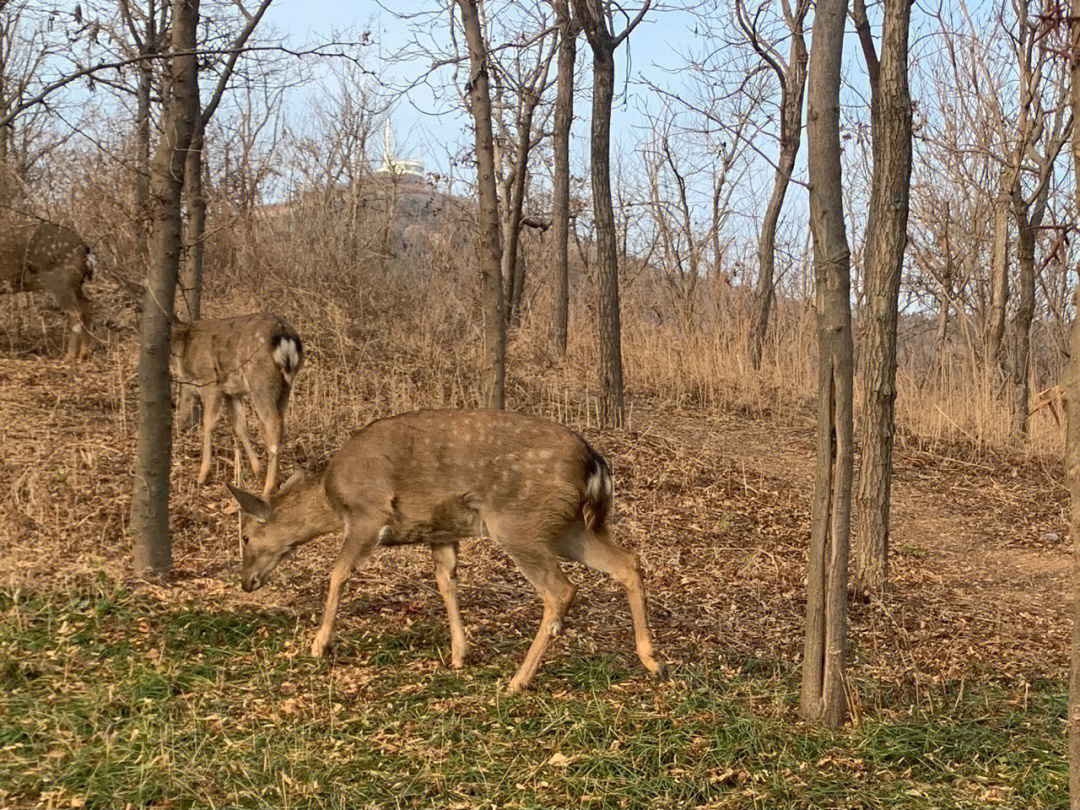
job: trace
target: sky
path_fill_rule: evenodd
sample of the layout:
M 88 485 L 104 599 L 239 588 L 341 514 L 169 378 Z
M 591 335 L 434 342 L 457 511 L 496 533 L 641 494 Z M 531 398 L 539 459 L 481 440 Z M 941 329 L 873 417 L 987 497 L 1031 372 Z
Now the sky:
M 379 58 L 395 57 L 408 43 L 409 34 L 394 16 L 372 0 L 277 0 L 267 13 L 266 22 L 296 45 L 330 37 L 344 29 L 371 30 L 374 41 L 372 52 Z M 444 143 L 451 138 L 455 144 L 464 144 L 471 135 L 464 113 L 459 108 L 438 116 L 430 113 L 436 106 L 422 88 L 417 88 L 392 111 L 392 123 L 396 147 L 400 157 L 423 159 L 426 169 L 445 171 L 446 153 L 426 149 L 428 144 Z M 657 78 L 677 69 L 681 62 L 679 51 L 685 47 L 692 18 L 685 11 L 650 12 L 631 36 L 629 50 L 620 52 L 616 66 L 618 93 L 624 88 L 623 82 L 628 76 L 632 79 L 644 71 Z M 641 126 L 641 117 L 636 107 L 638 90 L 631 88 L 630 98 L 624 94 L 617 98 L 613 118 L 613 140 L 634 139 L 634 129 Z M 404 81 L 422 74 L 428 65 L 418 60 L 409 65 L 394 66 L 392 80 Z M 587 99 L 578 96 L 575 113 L 576 141 L 581 144 L 589 112 Z M 579 47 L 579 62 L 590 58 L 583 38 Z

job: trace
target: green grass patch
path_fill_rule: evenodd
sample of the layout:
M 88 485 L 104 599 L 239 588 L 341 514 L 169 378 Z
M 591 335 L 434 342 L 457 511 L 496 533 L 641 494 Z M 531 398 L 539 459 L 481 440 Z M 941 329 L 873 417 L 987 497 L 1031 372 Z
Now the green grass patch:
M 102 585 L 93 593 L 58 596 L 0 594 L 0 806 L 100 807 L 467 808 L 697 808 L 901 808 L 1066 807 L 1065 685 L 1044 681 L 1016 694 L 1000 687 L 948 687 L 937 694 L 933 710 L 917 708 L 889 684 L 865 684 L 877 699 L 858 727 L 834 733 L 802 725 L 795 715 L 798 673 L 779 661 L 729 660 L 686 666 L 665 683 L 653 684 L 628 656 L 586 654 L 584 647 L 561 647 L 541 670 L 532 693 L 510 698 L 502 689 L 525 647 L 497 648 L 461 674 L 445 669 L 446 631 L 436 620 L 343 640 L 343 655 L 335 662 L 314 661 L 305 655 L 313 628 L 279 613 L 202 611 L 188 606 L 175 610 Z

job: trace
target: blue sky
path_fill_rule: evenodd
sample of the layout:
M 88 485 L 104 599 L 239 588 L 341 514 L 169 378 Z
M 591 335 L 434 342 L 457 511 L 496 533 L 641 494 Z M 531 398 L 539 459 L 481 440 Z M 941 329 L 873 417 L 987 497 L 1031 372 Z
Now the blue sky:
M 372 0 L 358 3 L 344 0 L 277 0 L 267 13 L 266 21 L 295 45 L 326 38 L 346 29 L 361 31 L 370 28 L 374 37 L 372 68 L 378 64 L 378 56 L 393 56 L 406 44 L 409 36 L 399 21 Z M 662 83 L 665 79 L 664 70 L 676 70 L 681 61 L 679 51 L 686 48 L 693 19 L 685 11 L 665 9 L 661 12 L 651 11 L 630 39 L 630 51 L 621 51 L 616 67 L 620 94 L 629 71 L 631 80 L 645 71 Z M 429 170 L 445 169 L 438 164 L 446 157 L 426 148 L 428 143 L 444 143 L 449 139 L 460 145 L 470 136 L 463 112 L 456 108 L 438 117 L 428 114 L 435 106 L 421 88 L 413 91 L 413 104 L 403 100 L 395 109 L 392 118 L 397 144 L 404 156 L 422 158 Z M 629 97 L 619 96 L 613 118 L 613 138 L 636 140 L 632 129 L 641 123 L 636 108 L 641 89 L 631 86 Z M 403 81 L 423 73 L 427 65 L 418 61 L 412 66 L 404 65 L 393 67 L 393 80 Z M 577 135 L 582 136 L 589 112 L 588 100 L 579 96 L 576 109 Z M 579 47 L 579 61 L 592 59 L 583 39 Z

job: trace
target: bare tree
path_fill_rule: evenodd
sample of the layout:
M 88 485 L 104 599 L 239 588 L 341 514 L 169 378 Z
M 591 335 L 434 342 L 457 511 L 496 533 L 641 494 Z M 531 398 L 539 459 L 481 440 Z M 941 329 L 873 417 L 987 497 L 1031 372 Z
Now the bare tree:
M 610 125 L 615 76 L 614 53 L 644 17 L 652 2 L 646 0 L 621 33 L 615 34 L 610 27 L 615 5 L 611 0 L 574 0 L 575 14 L 586 36 L 593 54 L 593 101 L 590 146 L 590 168 L 595 216 L 600 285 L 599 323 L 600 345 L 600 421 L 606 426 L 621 427 L 626 423 L 622 371 L 617 245 L 610 179 Z
M 138 79 L 136 90 L 134 187 L 135 191 L 135 209 L 132 218 L 133 240 L 144 263 L 148 258 L 149 243 L 146 236 L 150 213 L 151 106 L 155 80 L 155 56 L 159 54 L 169 34 L 169 27 L 166 15 L 169 9 L 167 0 L 145 0 L 145 5 L 126 0 L 119 0 L 119 9 L 124 30 L 116 35 L 118 40 L 132 46 L 124 51 L 128 56 L 140 59 L 136 64 Z M 130 36 L 129 41 L 122 34 Z
M 133 562 L 136 571 L 166 571 L 172 563 L 169 523 L 169 476 L 171 469 L 172 404 L 169 365 L 173 303 L 179 269 L 181 242 L 181 202 L 184 166 L 199 109 L 195 91 L 196 0 L 173 0 L 171 47 L 171 73 L 163 131 L 152 170 L 151 194 L 154 216 L 152 261 L 144 300 L 138 366 L 139 392 L 139 423 L 130 527 L 133 539 Z
M 488 407 L 503 408 L 505 399 L 505 323 L 501 269 L 500 220 L 495 178 L 495 158 L 492 131 L 492 110 L 489 81 L 489 56 L 480 21 L 478 0 L 456 0 L 469 51 L 470 75 L 467 87 L 470 111 L 473 119 L 476 150 L 479 223 L 478 246 L 484 314 L 484 400 Z
M 1080 810 L 1080 299 L 1080 295 L 1074 293 L 1073 302 L 1074 308 L 1069 337 L 1069 359 L 1062 382 L 1066 420 L 1065 453 L 1064 461 L 1066 482 L 1070 495 L 1070 529 L 1074 546 L 1072 610 L 1073 622 L 1071 641 L 1068 709 L 1069 783 L 1070 803 L 1072 810 Z M 1080 50 L 1073 48 L 1070 52 L 1070 105 L 1074 120 L 1080 117 Z M 1080 127 L 1074 126 L 1071 134 L 1074 184 L 1077 204 L 1080 205 Z M 1080 0 L 1072 0 L 1070 18 L 1067 33 L 1072 44 L 1080 41 Z
M 517 35 L 526 41 L 527 45 L 512 49 L 512 64 L 503 63 L 500 68 L 501 82 L 510 91 L 511 101 L 507 103 L 501 99 L 498 107 L 512 113 L 513 126 L 500 115 L 495 116 L 503 144 L 513 144 L 508 172 L 502 173 L 501 161 L 495 161 L 503 189 L 502 222 L 503 253 L 501 257 L 507 325 L 512 324 L 519 308 L 524 288 L 524 264 L 519 253 L 519 242 L 524 220 L 524 206 L 529 173 L 529 155 L 540 139 L 534 125 L 535 114 L 549 85 L 548 74 L 558 43 L 549 19 L 543 14 L 544 4 L 538 4 L 529 23 L 520 23 L 536 31 L 523 30 Z
M 229 45 L 227 58 L 221 64 L 213 91 L 197 117 L 186 161 L 184 176 L 187 215 L 184 225 L 185 260 L 182 265 L 180 278 L 182 307 L 179 316 L 189 322 L 200 318 L 206 212 L 206 203 L 203 191 L 203 158 L 205 130 L 218 108 L 247 42 L 270 5 L 271 0 L 261 0 L 255 12 L 248 12 L 239 1 L 235 5 L 244 19 L 244 23 Z M 196 96 L 198 99 L 198 77 L 196 77 Z
M 861 431 L 861 461 L 856 492 L 856 588 L 859 592 L 880 594 L 886 585 L 896 386 L 897 321 L 900 284 L 907 237 L 908 205 L 912 155 L 912 105 L 907 77 L 908 41 L 911 0 L 885 0 L 880 62 L 863 0 L 854 0 L 853 14 L 869 76 L 873 165 L 864 259 L 864 347 L 861 353 L 864 403 Z
M 841 725 L 846 713 L 844 678 L 846 634 L 847 586 L 852 470 L 852 411 L 853 353 L 850 308 L 850 255 L 844 227 L 839 122 L 839 88 L 847 0 L 819 0 L 816 7 L 808 72 L 808 165 L 810 188 L 810 226 L 813 234 L 819 357 L 817 461 L 812 509 L 812 532 L 808 566 L 806 622 L 800 712 L 804 718 L 834 727 Z
M 1015 158 L 1018 173 L 1011 197 L 1011 206 L 1017 229 L 1017 261 L 1019 276 L 1017 308 L 1013 319 L 1012 406 L 1012 427 L 1014 438 L 1023 439 L 1028 433 L 1030 334 L 1035 309 L 1036 235 L 1047 210 L 1051 178 L 1061 150 L 1069 137 L 1073 122 L 1068 103 L 1068 85 L 1064 63 L 1049 46 L 1048 40 L 1029 19 L 1028 0 L 1014 0 L 1020 42 L 1016 46 L 1020 83 L 1020 115 L 1017 126 L 1025 150 Z
M 552 211 L 552 237 L 554 245 L 554 292 L 552 326 L 552 342 L 558 355 L 565 356 L 567 345 L 569 294 L 568 255 L 569 207 L 569 149 L 570 133 L 573 117 L 573 86 L 577 39 L 581 29 L 577 21 L 570 12 L 568 0 L 554 0 L 558 33 L 557 90 L 555 105 L 553 140 L 554 161 Z
M 777 48 L 779 37 L 773 43 L 759 29 L 759 19 L 767 4 L 762 4 L 751 21 L 743 0 L 736 0 L 735 7 L 737 24 L 758 55 L 775 75 L 781 91 L 779 114 L 779 157 L 775 170 L 772 193 L 765 211 L 758 243 L 758 276 L 754 294 L 753 313 L 749 348 L 751 365 L 755 368 L 759 367 L 771 309 L 775 294 L 775 246 L 777 227 L 801 142 L 803 98 L 806 80 L 807 56 L 804 33 L 804 21 L 810 7 L 810 0 L 782 0 L 782 10 L 786 30 L 784 35 L 789 39 L 789 53 L 786 61 Z

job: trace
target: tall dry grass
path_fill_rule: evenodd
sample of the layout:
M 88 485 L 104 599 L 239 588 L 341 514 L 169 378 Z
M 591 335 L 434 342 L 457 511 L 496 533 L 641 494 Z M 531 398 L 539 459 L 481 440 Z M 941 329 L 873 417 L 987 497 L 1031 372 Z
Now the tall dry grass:
M 306 200 L 302 214 L 271 221 L 215 201 L 211 210 L 203 310 L 207 318 L 267 308 L 288 317 L 305 338 L 310 358 L 291 405 L 290 432 L 297 442 L 315 434 L 339 436 L 376 416 L 421 406 L 467 406 L 479 404 L 480 324 L 477 270 L 461 222 L 421 251 L 401 239 L 402 218 L 387 217 L 385 205 L 355 229 L 331 195 Z M 812 306 L 782 296 L 775 308 L 760 370 L 748 365 L 749 291 L 719 278 L 707 278 L 673 296 L 671 281 L 627 264 L 622 287 L 623 357 L 633 426 L 633 409 L 733 411 L 784 425 L 810 421 L 816 389 L 816 325 Z M 520 320 L 508 335 L 508 405 L 586 427 L 597 419 L 597 306 L 594 270 L 579 253 L 572 271 L 569 347 L 565 358 L 555 358 L 548 345 L 551 299 L 549 242 L 529 231 L 522 247 L 527 268 L 527 292 Z M 926 352 L 902 351 L 897 376 L 897 428 L 900 440 L 932 452 L 988 452 L 1054 455 L 1060 452 L 1061 431 L 1048 408 L 1033 415 L 1029 440 L 1018 444 L 1011 435 L 1011 418 L 1006 398 L 959 349 L 928 361 Z M 123 164 L 102 171 L 71 171 L 67 198 L 51 203 L 49 215 L 75 226 L 96 248 L 104 269 L 92 287 L 97 313 L 95 334 L 105 346 L 132 347 L 136 314 L 120 280 L 139 281 L 146 270 L 135 245 L 134 203 Z M 0 321 L 7 330 L 38 329 L 44 336 L 57 317 L 39 295 L 33 308 L 10 297 L 0 301 Z M 1032 383 L 1033 393 L 1057 372 L 1052 363 Z

